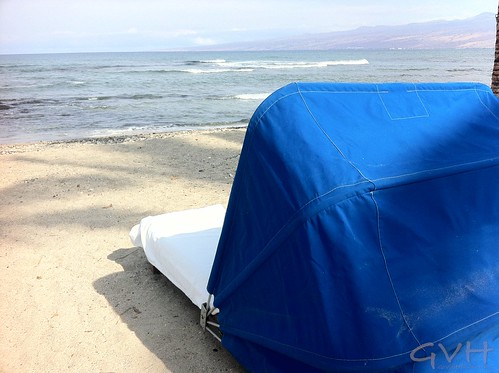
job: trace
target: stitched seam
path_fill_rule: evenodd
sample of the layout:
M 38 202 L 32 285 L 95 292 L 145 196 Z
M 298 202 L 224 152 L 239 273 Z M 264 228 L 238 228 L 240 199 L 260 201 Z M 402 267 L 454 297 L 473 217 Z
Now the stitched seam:
M 430 116 L 426 107 L 422 101 L 420 96 L 419 96 L 417 88 L 413 90 L 407 90 L 406 93 L 415 93 L 426 114 L 423 115 L 405 116 L 398 118 L 393 118 L 391 114 L 386 105 L 381 95 L 382 92 L 385 93 L 389 93 L 384 91 L 380 91 L 378 85 L 376 85 L 377 91 L 378 89 L 377 94 L 386 112 L 392 121 L 401 120 L 413 119 L 418 118 L 426 118 Z
M 397 354 L 376 358 L 360 358 L 356 359 L 340 358 L 331 357 L 309 351 L 295 346 L 284 343 L 279 342 L 271 339 L 263 338 L 258 338 L 261 336 L 232 326 L 224 329 L 224 332 L 231 334 L 236 335 L 238 334 L 229 332 L 236 332 L 240 335 L 255 337 L 257 337 L 249 339 L 256 343 L 262 344 L 258 341 L 263 340 L 271 341 L 274 345 L 275 344 L 286 347 L 291 347 L 296 350 L 304 352 L 311 355 L 327 359 L 332 361 L 353 362 L 377 361 L 381 361 L 410 354 L 414 350 L 411 350 Z
M 269 238 L 263 246 L 263 248 L 249 263 L 247 267 L 234 278 L 227 290 L 227 287 L 217 295 L 218 304 L 223 303 L 227 297 L 237 289 L 253 272 L 257 268 L 262 265 L 265 258 L 272 254 L 275 249 L 276 244 L 288 236 L 284 234 L 288 228 L 294 224 L 302 224 L 304 220 L 300 218 L 304 210 L 308 209 L 322 199 L 326 198 L 341 188 L 355 187 L 367 182 L 365 181 L 360 181 L 352 184 L 344 184 L 336 187 L 320 195 L 315 197 L 307 202 L 294 212 L 290 218 L 279 228 L 273 236 Z M 312 215 L 307 215 L 307 219 L 308 219 L 316 215 L 326 207 L 321 207 L 317 212 Z M 340 200 L 346 199 L 345 197 Z
M 415 85 L 413 86 L 415 86 L 415 90 L 414 91 L 416 94 L 420 102 L 424 109 L 426 114 L 425 116 L 428 117 L 430 116 L 428 110 L 425 105 L 419 94 L 419 91 Z
M 385 111 L 393 122 L 394 118 L 392 116 L 380 94 L 379 88 L 377 84 L 376 86 L 377 91 L 377 95 L 383 106 L 385 110 Z
M 499 119 L 495 114 L 483 101 L 479 94 L 477 89 L 474 89 L 475 93 L 478 98 L 479 101 L 487 110 L 496 120 L 499 120 Z
M 364 180 L 369 182 L 375 187 L 374 183 L 367 177 L 363 174 L 361 170 L 349 159 L 345 155 L 341 150 L 326 132 L 320 124 L 312 112 L 307 103 L 301 91 L 299 86 L 297 84 L 297 89 L 301 99 L 307 111 L 313 120 L 315 124 L 323 134 L 333 146 L 345 161 L 349 163 L 351 167 L 355 169 L 358 173 Z
M 482 322 L 495 316 L 499 315 L 499 311 L 498 311 L 482 318 L 461 328 L 454 331 L 443 337 L 442 337 L 435 341 L 435 343 L 438 342 L 442 341 L 453 335 L 458 333 L 468 328 L 481 323 Z
M 456 164 L 449 166 L 423 170 L 410 173 L 396 175 L 392 176 L 388 176 L 375 179 L 372 180 L 372 182 L 378 182 L 393 179 L 403 178 L 417 175 L 427 173 L 434 173 L 440 171 L 450 170 L 465 166 L 485 164 L 486 167 L 493 167 L 497 165 L 488 165 L 488 162 L 499 161 L 499 157 L 495 157 L 493 158 L 485 159 L 478 161 L 463 163 Z
M 408 329 L 410 333 L 418 345 L 422 345 L 418 339 L 414 333 L 407 320 L 407 318 L 403 310 L 392 279 L 388 266 L 387 260 L 384 252 L 383 245 L 381 240 L 380 219 L 379 207 L 377 202 L 374 196 L 374 191 L 371 191 L 370 194 L 373 202 L 375 206 L 377 226 L 378 244 L 383 260 L 387 276 L 391 287 L 401 315 L 404 321 L 404 323 Z

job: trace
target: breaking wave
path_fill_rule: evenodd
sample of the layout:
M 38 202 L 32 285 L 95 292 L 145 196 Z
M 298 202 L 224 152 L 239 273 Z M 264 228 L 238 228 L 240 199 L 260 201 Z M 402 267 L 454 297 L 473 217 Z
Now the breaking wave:
M 224 59 L 218 59 L 214 60 L 186 61 L 185 64 L 188 68 L 178 71 L 196 74 L 231 73 L 232 72 L 252 72 L 256 70 L 273 69 L 273 70 L 306 69 L 318 69 L 344 65 L 366 65 L 370 62 L 366 59 L 339 60 L 321 61 L 289 61 L 265 60 L 228 61 Z

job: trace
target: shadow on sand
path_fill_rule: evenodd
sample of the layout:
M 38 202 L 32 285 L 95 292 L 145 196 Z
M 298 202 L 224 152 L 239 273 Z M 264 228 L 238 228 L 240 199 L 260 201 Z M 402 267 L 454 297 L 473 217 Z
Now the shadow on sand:
M 129 329 L 133 331 L 146 347 L 164 362 L 165 366 L 172 372 L 216 372 L 223 371 L 240 372 L 244 371 L 232 357 L 210 334 L 203 331 L 199 324 L 199 309 L 177 288 L 163 275 L 154 273 L 141 248 L 121 248 L 109 255 L 108 259 L 114 261 L 123 267 L 123 271 L 111 274 L 94 282 L 94 287 L 98 293 L 104 296 Z

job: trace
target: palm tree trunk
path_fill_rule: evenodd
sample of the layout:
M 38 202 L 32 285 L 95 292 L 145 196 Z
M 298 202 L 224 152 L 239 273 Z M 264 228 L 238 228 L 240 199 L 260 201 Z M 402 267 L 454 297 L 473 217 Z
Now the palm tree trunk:
M 499 96 L 499 4 L 498 6 L 498 12 L 496 15 L 496 33 L 495 52 L 495 56 L 492 75 L 492 80 L 491 87 L 494 94 Z

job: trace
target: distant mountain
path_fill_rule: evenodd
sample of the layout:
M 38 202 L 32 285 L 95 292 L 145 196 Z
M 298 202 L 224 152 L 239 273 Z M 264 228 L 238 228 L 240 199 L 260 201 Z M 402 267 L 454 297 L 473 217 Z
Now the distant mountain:
M 415 23 L 399 26 L 385 26 L 363 27 L 348 31 L 310 34 L 284 39 L 275 39 L 219 45 L 207 46 L 198 49 L 224 51 L 261 50 L 320 50 L 343 49 L 430 49 L 453 48 L 494 48 L 496 28 L 495 14 L 491 13 L 483 13 L 474 17 L 460 20 L 444 21 L 436 21 L 421 23 Z

